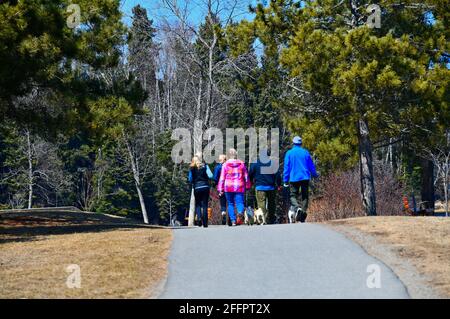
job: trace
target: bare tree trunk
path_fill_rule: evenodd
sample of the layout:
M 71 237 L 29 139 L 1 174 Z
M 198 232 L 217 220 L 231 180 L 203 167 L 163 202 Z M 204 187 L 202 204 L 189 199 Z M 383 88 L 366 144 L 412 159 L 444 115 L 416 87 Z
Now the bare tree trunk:
M 393 145 L 393 139 L 391 138 L 390 137 L 389 142 L 390 144 L 388 149 L 390 150 L 388 151 L 389 157 L 389 165 L 393 173 L 394 171 L 394 163 L 393 156 L 394 158 Z
M 171 92 L 172 90 L 171 83 L 168 88 L 168 99 L 167 103 L 168 115 L 168 128 L 171 129 L 172 127 L 172 104 L 171 99 L 172 95 Z
M 188 222 L 188 226 L 194 226 L 195 214 L 195 204 L 194 189 L 192 188 L 190 201 L 189 216 Z
M 152 111 L 152 154 L 154 164 L 156 161 L 156 157 L 154 156 L 155 152 L 155 146 L 156 142 L 155 139 L 156 121 L 156 105 Z M 155 89 L 155 95 L 157 102 L 159 98 L 159 81 L 160 80 L 156 79 L 155 84 L 156 88 Z
M 448 196 L 449 180 L 449 161 L 450 157 L 448 153 L 445 157 L 445 161 L 443 171 L 443 184 L 444 188 L 445 204 L 446 217 L 448 217 L 449 209 L 449 200 Z
M 216 48 L 217 37 L 216 33 L 213 29 L 213 39 L 212 43 L 209 48 L 209 52 L 208 81 L 207 102 L 207 106 L 205 118 L 205 125 L 209 127 L 209 122 L 211 114 L 213 103 L 213 91 L 214 85 L 213 74 L 214 52 L 215 46 Z M 209 18 L 211 21 L 211 25 L 214 25 L 210 14 Z
M 136 184 L 136 188 L 138 195 L 142 212 L 144 221 L 145 224 L 149 224 L 148 217 L 145 205 L 145 203 L 141 187 L 139 183 L 137 181 Z
M 202 82 L 202 78 L 200 75 L 199 84 L 197 100 L 197 104 L 195 114 L 195 119 L 199 119 L 201 116 L 201 110 L 202 90 L 202 86 L 203 80 Z
M 159 114 L 160 128 L 160 132 L 164 131 L 163 130 L 163 117 L 161 103 L 161 97 L 158 82 L 157 80 L 157 105 Z
M 445 181 L 443 182 L 444 186 L 444 190 L 445 204 L 446 217 L 448 217 L 449 208 L 448 197 L 448 185 L 447 181 Z
M 197 119 L 199 119 L 201 115 L 201 111 L 202 89 L 203 81 L 201 76 L 200 75 L 198 90 L 197 100 L 197 104 L 195 112 L 194 129 L 194 140 L 196 139 L 195 132 L 195 128 L 197 121 Z M 195 216 L 195 202 L 194 189 L 192 188 L 190 201 L 189 210 L 188 226 L 194 226 Z M 196 151 L 198 150 L 194 150 L 194 154 Z
M 138 195 L 140 203 L 142 213 L 144 221 L 145 224 L 149 224 L 147 212 L 141 186 L 138 167 L 137 167 L 131 146 L 128 140 L 125 136 L 125 141 L 127 148 L 130 161 L 134 179 L 136 188 Z
M 435 195 L 434 172 L 434 164 L 432 160 L 426 159 L 422 159 L 421 162 L 421 200 L 424 204 L 427 211 L 434 211 L 435 207 Z
M 103 175 L 103 166 L 97 173 L 97 198 L 101 198 L 102 194 Z M 98 161 L 101 161 L 102 159 L 102 152 L 101 148 L 98 148 Z
M 27 140 L 27 148 L 28 168 L 28 209 L 32 209 L 33 191 L 33 184 L 34 180 L 32 156 L 32 147 L 30 139 L 30 133 L 28 129 L 25 132 Z
M 359 150 L 359 154 L 361 186 L 361 192 L 364 208 L 368 216 L 376 216 L 376 198 L 374 182 L 373 166 L 372 147 L 371 140 L 370 140 L 368 124 L 366 120 L 361 118 L 358 123 L 358 132 Z
M 364 209 L 367 216 L 376 216 L 376 196 L 374 183 L 373 164 L 372 149 L 373 147 L 370 139 L 368 123 L 366 118 L 364 118 L 364 111 L 362 105 L 362 103 L 359 98 L 360 94 L 355 97 L 356 102 L 356 106 L 360 114 L 360 117 L 357 124 L 358 130 L 359 156 L 361 187 L 361 193 Z M 360 14 L 358 11 L 358 4 L 356 0 L 348 0 L 348 5 L 349 3 L 352 18 L 351 19 L 351 25 L 352 29 L 358 28 L 360 21 Z

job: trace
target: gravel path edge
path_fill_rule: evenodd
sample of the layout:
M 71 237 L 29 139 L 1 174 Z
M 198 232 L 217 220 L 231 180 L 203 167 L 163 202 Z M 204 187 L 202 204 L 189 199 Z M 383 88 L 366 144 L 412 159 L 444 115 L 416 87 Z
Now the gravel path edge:
M 429 285 L 429 278 L 427 276 L 420 274 L 418 270 L 406 259 L 399 256 L 395 252 L 393 247 L 379 242 L 375 236 L 365 233 L 349 226 L 340 225 L 322 224 L 342 234 L 357 244 L 370 255 L 380 260 L 393 271 L 404 284 L 411 298 L 416 299 L 446 299 L 442 295 Z

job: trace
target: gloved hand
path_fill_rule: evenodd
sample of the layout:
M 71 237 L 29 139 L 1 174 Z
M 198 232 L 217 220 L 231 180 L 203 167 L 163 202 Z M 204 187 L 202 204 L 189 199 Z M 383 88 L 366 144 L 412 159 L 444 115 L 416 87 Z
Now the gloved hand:
M 288 183 L 284 183 L 283 186 L 284 188 L 288 188 L 289 186 L 289 184 Z

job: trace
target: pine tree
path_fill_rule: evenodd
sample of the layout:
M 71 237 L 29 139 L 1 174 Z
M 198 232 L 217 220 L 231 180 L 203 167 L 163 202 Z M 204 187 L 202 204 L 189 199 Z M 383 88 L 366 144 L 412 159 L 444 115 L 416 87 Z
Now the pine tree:
M 128 59 L 128 64 L 131 70 L 140 82 L 144 90 L 147 91 L 154 90 L 155 86 L 156 66 L 155 60 L 158 53 L 156 45 L 153 40 L 157 31 L 153 26 L 153 21 L 148 18 L 146 9 L 138 5 L 132 9 L 133 15 L 133 20 L 128 43 L 129 52 Z
M 426 1 L 422 4 L 412 3 L 399 5 L 394 1 L 381 1 L 381 28 L 373 28 L 366 23 L 373 15 L 368 1 L 305 1 L 301 7 L 292 1 L 272 1 L 268 7 L 258 6 L 253 24 L 256 37 L 261 37 L 267 51 L 276 56 L 279 51 L 281 65 L 288 73 L 288 77 L 281 76 L 290 90 L 290 96 L 283 107 L 289 115 L 288 122 L 292 119 L 296 121 L 293 113 L 308 118 L 311 123 L 318 121 L 325 127 L 338 126 L 346 140 L 356 138 L 361 176 L 361 190 L 364 207 L 368 215 L 376 215 L 376 206 L 373 167 L 373 145 L 384 139 L 400 135 L 406 125 L 401 119 L 416 107 L 426 112 L 431 104 L 418 104 L 423 96 L 430 95 L 434 97 L 433 105 L 440 106 L 446 103 L 441 91 L 433 89 L 435 74 L 448 74 L 448 68 L 438 59 L 447 49 L 445 25 L 447 17 L 442 3 L 438 1 Z M 436 21 L 433 25 L 427 22 L 427 15 L 431 12 Z M 446 88 L 442 78 L 437 83 L 438 87 Z M 274 32 L 273 41 L 266 38 Z
M 29 125 L 39 125 L 43 129 L 53 124 L 58 125 L 64 117 L 64 125 L 58 126 L 66 128 L 71 124 L 71 120 L 63 115 L 79 120 L 79 114 L 84 112 L 82 100 L 74 103 L 56 103 L 64 97 L 71 99 L 78 95 L 79 85 L 83 78 L 76 75 L 78 71 L 74 64 L 81 65 L 85 68 L 97 69 L 117 64 L 120 53 L 119 46 L 124 40 L 125 29 L 121 21 L 120 1 L 82 0 L 76 2 L 76 7 L 68 7 L 73 1 L 63 0 L 48 1 L 44 0 L 34 1 L 1 1 L 0 7 L 0 105 L 1 121 L 11 120 Z M 51 89 L 52 95 L 48 100 L 46 108 L 36 108 L 31 104 L 24 107 L 17 104 L 16 99 L 32 92 L 36 88 Z M 74 19 L 79 25 L 73 24 Z M 54 115 L 61 112 L 59 117 Z

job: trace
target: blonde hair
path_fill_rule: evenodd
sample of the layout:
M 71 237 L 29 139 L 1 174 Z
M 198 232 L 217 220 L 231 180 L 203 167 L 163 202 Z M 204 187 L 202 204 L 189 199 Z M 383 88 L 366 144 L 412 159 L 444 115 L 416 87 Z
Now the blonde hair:
M 227 158 L 228 157 L 224 154 L 220 154 L 222 155 L 219 155 L 218 159 L 219 163 L 223 163 L 226 162 Z
M 192 168 L 196 167 L 198 169 L 202 167 L 203 165 L 202 154 L 200 153 L 196 153 L 192 159 L 190 166 Z
M 237 153 L 236 149 L 232 148 L 230 148 L 228 152 L 228 158 L 231 159 L 237 159 Z

